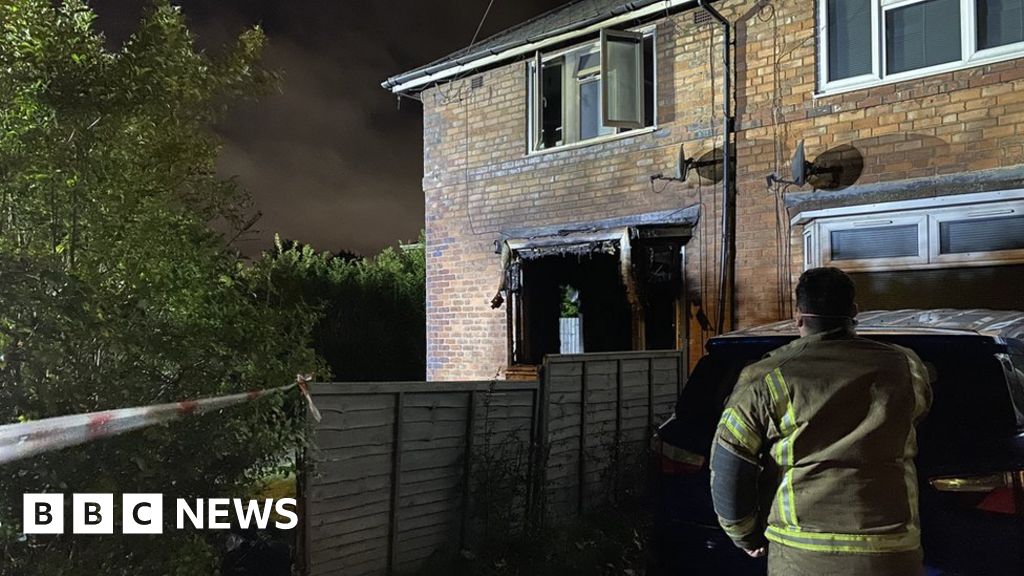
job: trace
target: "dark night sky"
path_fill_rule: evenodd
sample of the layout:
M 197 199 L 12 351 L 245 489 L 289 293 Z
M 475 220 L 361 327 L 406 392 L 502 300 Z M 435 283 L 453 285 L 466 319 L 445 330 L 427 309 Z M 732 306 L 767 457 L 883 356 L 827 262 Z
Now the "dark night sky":
M 283 73 L 282 93 L 240 105 L 218 129 L 225 141 L 220 167 L 224 176 L 236 176 L 263 214 L 256 235 L 238 247 L 252 255 L 269 246 L 274 233 L 311 244 L 322 250 L 350 250 L 369 255 L 400 240 L 415 239 L 423 225 L 421 112 L 418 103 L 406 99 L 397 111 L 395 97 L 379 86 L 384 79 L 465 47 L 470 41 L 489 0 L 427 2 L 412 0 L 175 0 L 182 6 L 200 46 L 214 54 L 246 26 L 261 24 L 270 39 L 265 63 Z M 141 0 L 90 0 L 109 41 L 115 44 L 133 30 L 146 3 Z M 561 0 L 495 0 L 481 33 L 480 39 L 565 2 Z

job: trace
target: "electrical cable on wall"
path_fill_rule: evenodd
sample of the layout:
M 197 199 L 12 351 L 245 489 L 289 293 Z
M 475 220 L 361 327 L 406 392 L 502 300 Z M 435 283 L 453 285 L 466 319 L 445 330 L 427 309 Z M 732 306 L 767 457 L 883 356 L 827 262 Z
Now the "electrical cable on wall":
M 467 54 L 475 44 L 492 7 L 495 0 L 490 0 L 478 24 L 469 44 L 463 49 L 463 53 Z M 451 91 L 456 81 L 460 80 L 466 76 L 464 73 L 453 76 L 448 82 L 448 88 L 444 95 L 445 104 L 451 101 Z M 460 100 L 462 87 L 460 85 Z

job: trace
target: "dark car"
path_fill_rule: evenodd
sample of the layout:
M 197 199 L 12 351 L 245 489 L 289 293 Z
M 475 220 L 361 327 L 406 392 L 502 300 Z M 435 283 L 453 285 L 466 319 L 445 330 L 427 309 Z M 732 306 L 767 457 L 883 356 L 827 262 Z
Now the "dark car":
M 935 375 L 933 408 L 919 429 L 918 471 L 923 545 L 929 575 L 1024 575 L 1024 312 L 977 310 L 905 310 L 860 313 L 857 330 L 860 336 L 912 348 Z M 708 465 L 680 466 L 663 459 L 656 490 L 655 539 L 656 572 L 665 574 L 750 575 L 765 573 L 765 560 L 752 560 L 735 547 L 718 526 L 711 502 Z M 727 334 L 708 341 L 706 356 L 696 365 L 677 403 L 675 417 L 659 428 L 659 437 L 667 444 L 707 458 L 720 414 L 742 368 L 799 336 L 792 321 Z

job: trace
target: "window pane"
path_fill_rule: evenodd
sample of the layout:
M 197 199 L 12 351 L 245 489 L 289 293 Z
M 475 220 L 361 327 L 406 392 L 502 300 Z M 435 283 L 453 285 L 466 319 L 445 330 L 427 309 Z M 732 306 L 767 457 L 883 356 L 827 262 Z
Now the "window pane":
M 916 224 L 906 225 L 832 231 L 830 235 L 831 243 L 831 260 L 854 260 L 918 256 L 918 228 Z
M 804 237 L 803 261 L 804 263 L 804 268 L 807 269 L 811 267 L 810 265 L 812 261 L 813 253 L 812 254 L 813 247 L 813 243 L 812 236 L 809 234 Z
M 828 81 L 834 81 L 871 73 L 872 65 L 871 11 L 874 0 L 827 0 Z
M 886 25 L 887 73 L 895 73 L 922 68 L 959 60 L 961 56 L 960 0 L 930 0 L 886 11 Z
M 958 221 L 940 222 L 940 254 L 960 254 L 974 252 L 985 252 L 1024 249 L 1024 216 L 1005 217 L 977 219 Z
M 579 87 L 580 99 L 580 116 L 579 120 L 580 130 L 580 140 L 583 140 L 596 137 L 600 134 L 600 121 L 601 115 L 599 102 L 600 88 L 600 80 L 594 79 L 580 83 Z
M 563 68 L 562 61 L 548 63 L 543 66 L 542 81 L 542 93 L 541 144 L 543 148 L 559 145 L 563 143 L 562 100 L 562 88 L 563 84 L 562 75 Z
M 592 52 L 580 56 L 578 60 L 577 74 L 584 74 L 594 72 L 598 70 L 600 65 L 600 52 Z
M 985 49 L 1024 41 L 1024 0 L 977 0 L 976 4 L 977 16 L 977 23 L 978 49 Z
M 605 44 L 604 55 L 607 61 L 603 63 L 604 68 L 602 79 L 604 83 L 607 111 L 606 124 L 616 126 L 631 128 L 638 128 L 643 125 L 642 108 L 643 104 L 642 77 L 643 70 L 641 65 L 643 48 L 642 36 L 632 34 L 628 37 L 621 37 L 608 33 L 602 36 Z

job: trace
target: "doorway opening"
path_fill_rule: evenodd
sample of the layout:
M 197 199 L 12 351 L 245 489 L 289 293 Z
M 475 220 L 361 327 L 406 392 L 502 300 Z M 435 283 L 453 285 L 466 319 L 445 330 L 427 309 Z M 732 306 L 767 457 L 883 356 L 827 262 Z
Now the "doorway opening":
M 589 255 L 552 255 L 524 261 L 521 265 L 519 336 L 514 346 L 515 362 L 522 364 L 540 364 L 546 354 L 618 351 L 631 349 L 631 311 L 619 270 L 619 260 L 616 254 L 597 253 Z
M 680 349 L 685 343 L 685 312 L 683 293 L 683 239 L 675 238 L 637 239 L 629 243 L 627 253 L 623 254 L 618 242 L 597 244 L 597 249 L 570 249 L 519 254 L 509 270 L 512 299 L 509 308 L 509 352 L 513 365 L 539 365 L 547 354 L 561 354 Z

